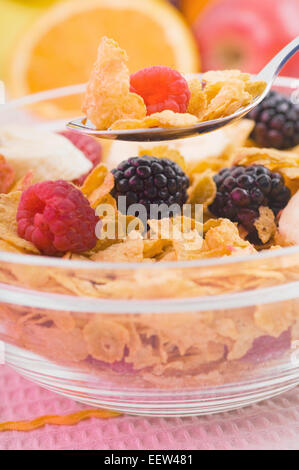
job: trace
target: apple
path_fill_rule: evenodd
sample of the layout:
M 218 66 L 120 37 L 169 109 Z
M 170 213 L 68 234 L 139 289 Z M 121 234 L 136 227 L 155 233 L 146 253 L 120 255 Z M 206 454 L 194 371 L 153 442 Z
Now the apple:
M 299 0 L 219 0 L 208 5 L 198 17 L 193 26 L 194 32 L 199 46 L 204 70 L 231 69 L 238 69 L 252 73 L 259 72 L 276 53 L 299 34 Z M 299 56 L 292 59 L 284 68 L 283 74 L 298 77 L 299 69 Z

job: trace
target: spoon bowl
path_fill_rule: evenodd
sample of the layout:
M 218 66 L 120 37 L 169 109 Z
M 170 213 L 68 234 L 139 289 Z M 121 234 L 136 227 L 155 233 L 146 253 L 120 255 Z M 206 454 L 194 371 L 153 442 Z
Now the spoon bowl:
M 68 123 L 67 127 L 85 134 L 100 138 L 124 141 L 137 141 L 142 142 L 175 140 L 211 132 L 234 122 L 244 117 L 260 103 L 266 96 L 269 92 L 275 79 L 283 67 L 294 55 L 299 49 L 299 35 L 275 56 L 256 77 L 258 81 L 262 80 L 266 82 L 266 87 L 262 94 L 256 97 L 250 105 L 241 108 L 231 115 L 213 120 L 201 122 L 191 127 L 175 128 L 153 128 L 139 129 L 117 130 L 99 130 L 86 118 L 78 118 Z

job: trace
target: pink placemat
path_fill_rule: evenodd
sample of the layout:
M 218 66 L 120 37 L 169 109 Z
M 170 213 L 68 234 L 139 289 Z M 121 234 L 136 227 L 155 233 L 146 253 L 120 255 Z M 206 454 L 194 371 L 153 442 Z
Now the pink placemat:
M 206 450 L 273 449 L 299 450 L 299 389 L 297 388 L 280 396 L 244 409 L 222 414 L 202 417 L 180 418 L 148 418 L 129 416 L 124 416 L 107 420 L 91 419 L 72 426 L 47 426 L 38 430 L 27 432 L 0 432 L 0 450 L 55 450 L 137 450 L 141 449 L 156 450 Z M 75 412 L 85 408 L 75 402 L 47 391 L 22 378 L 5 366 L 0 366 L 0 422 L 15 420 L 33 419 L 46 414 L 66 414 Z

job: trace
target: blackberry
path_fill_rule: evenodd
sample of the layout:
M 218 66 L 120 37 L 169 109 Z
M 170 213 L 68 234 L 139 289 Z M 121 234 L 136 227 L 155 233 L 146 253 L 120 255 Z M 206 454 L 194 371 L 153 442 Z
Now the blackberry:
M 275 91 L 271 91 L 261 103 L 249 113 L 248 117 L 256 122 L 255 127 L 250 137 L 259 145 L 263 147 L 273 147 L 277 149 L 286 149 L 291 148 L 299 144 L 299 106 L 295 104 L 287 97 Z
M 257 234 L 254 223 L 259 216 L 259 207 L 264 206 L 268 207 L 274 212 L 275 216 L 286 206 L 291 196 L 290 190 L 285 186 L 283 177 L 279 173 L 275 173 L 260 165 L 253 165 L 248 167 L 240 166 L 234 166 L 228 169 L 223 169 L 214 177 L 217 187 L 217 194 L 214 201 L 209 208 L 214 216 L 227 218 L 235 222 L 241 223 L 249 233 L 249 238 L 256 242 Z
M 116 200 L 120 196 L 126 196 L 126 209 L 133 204 L 141 204 L 146 208 L 148 220 L 154 217 L 150 210 L 152 204 L 160 205 L 165 204 L 169 207 L 176 204 L 181 208 L 187 200 L 187 190 L 189 186 L 189 179 L 179 165 L 172 161 L 165 158 L 161 159 L 150 156 L 134 157 L 120 163 L 118 167 L 112 171 L 115 181 L 115 186 L 111 193 Z

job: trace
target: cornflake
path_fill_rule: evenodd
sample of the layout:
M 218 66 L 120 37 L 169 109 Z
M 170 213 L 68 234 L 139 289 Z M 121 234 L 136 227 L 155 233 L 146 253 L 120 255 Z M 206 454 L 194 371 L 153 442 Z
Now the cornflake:
M 205 90 L 210 99 L 216 95 L 212 93 L 212 90 L 219 89 L 226 83 L 230 83 L 236 80 L 244 82 L 245 90 L 247 92 L 254 98 L 259 95 L 263 92 L 266 86 L 266 81 L 252 81 L 249 73 L 243 73 L 238 70 L 224 70 L 222 71 L 210 71 L 205 73 L 202 78 L 206 85 Z
M 188 81 L 189 88 L 191 95 L 188 107 L 187 112 L 196 116 L 200 119 L 203 117 L 207 109 L 208 103 L 207 97 L 205 93 L 203 88 L 202 81 L 198 78 L 193 78 Z
M 109 172 L 105 164 L 99 164 L 87 177 L 82 187 L 80 188 L 82 192 L 88 199 L 92 207 L 95 208 L 100 204 L 109 203 L 115 205 L 115 201 L 114 204 L 111 196 L 107 198 L 114 186 L 114 179 L 112 173 Z
M 86 342 L 89 354 L 96 359 L 107 363 L 111 363 L 122 360 L 124 353 L 125 346 L 129 343 L 130 338 L 129 331 L 122 325 L 113 321 L 108 320 L 101 318 L 95 318 L 97 319 L 90 320 L 83 330 L 83 335 Z
M 259 218 L 254 222 L 254 226 L 256 227 L 259 237 L 263 244 L 267 243 L 275 234 L 277 230 L 277 227 L 275 221 L 275 216 L 273 212 L 270 208 L 266 207 L 259 207 Z
M 202 231 L 202 224 L 194 219 L 187 217 L 181 216 L 177 216 L 171 219 L 166 218 L 159 220 L 152 219 L 147 222 L 149 226 L 151 231 L 156 234 L 158 239 L 167 240 L 179 239 L 182 233 L 187 233 L 196 230 L 200 235 Z
M 0 194 L 0 239 L 1 239 L 8 244 L 24 252 L 35 254 L 39 254 L 39 250 L 31 243 L 18 236 L 17 229 L 17 210 L 21 195 L 21 192 L 13 192 L 8 194 Z
M 186 171 L 187 167 L 186 162 L 184 158 L 178 150 L 170 147 L 166 145 L 162 145 L 158 146 L 155 146 L 149 149 L 142 149 L 142 147 L 139 151 L 139 156 L 152 156 L 158 158 L 162 158 L 160 159 L 166 158 L 169 160 L 173 161 L 180 166 L 183 170 L 184 171 Z
M 226 82 L 220 87 L 219 92 L 217 88 L 218 84 L 214 85 L 211 85 L 211 89 L 216 88 L 217 91 L 215 95 L 211 100 L 208 105 L 207 109 L 202 118 L 203 121 L 211 120 L 216 119 L 223 117 L 228 116 L 234 113 L 239 109 L 250 104 L 252 100 L 252 96 L 246 91 L 244 82 L 240 80 L 231 80 L 230 82 Z M 208 86 L 206 92 L 213 93 Z
M 157 128 L 163 127 L 164 128 L 176 128 L 191 127 L 197 124 L 199 121 L 197 117 L 191 114 L 185 113 L 176 113 L 170 110 L 165 110 L 158 113 L 154 113 L 141 120 L 123 119 L 117 121 L 112 124 L 110 128 L 112 130 L 138 129 Z
M 123 242 L 115 244 L 109 247 L 102 251 L 100 251 L 92 256 L 91 260 L 95 261 L 110 262 L 143 262 L 143 250 L 144 250 L 142 237 L 140 233 L 136 231 L 131 231 Z
M 167 248 L 172 247 L 172 242 L 169 240 L 157 239 L 153 240 L 149 239 L 147 240 L 145 239 L 143 243 L 143 257 L 147 259 L 151 259 L 165 255 Z
M 202 253 L 203 244 L 204 242 L 202 237 L 195 228 L 187 233 L 182 232 L 180 238 L 173 240 L 173 245 L 174 251 L 176 255 L 176 259 L 179 261 L 192 260 L 198 259 L 198 255 Z
M 206 170 L 205 172 L 197 174 L 196 173 L 191 176 L 193 180 L 191 185 L 188 191 L 188 204 L 202 204 L 204 209 L 207 210 L 208 206 L 213 202 L 216 196 L 217 191 L 217 187 L 215 182 L 213 178 L 213 172 L 210 170 Z
M 130 92 L 130 76 L 127 64 L 128 60 L 127 54 L 118 45 L 115 41 L 104 37 L 101 42 L 98 51 L 98 56 L 88 84 L 87 91 L 83 106 L 83 110 L 90 121 L 99 129 L 107 129 L 115 122 L 121 119 L 141 119 L 146 116 L 146 107 L 143 100 L 139 95 Z
M 234 254 L 239 253 L 239 249 L 244 250 L 249 253 L 253 253 L 255 250 L 253 246 L 249 242 L 244 240 L 240 237 L 238 229 L 236 225 L 229 220 L 223 218 L 218 225 L 213 226 L 207 231 L 205 235 L 204 246 L 204 251 L 208 252 L 221 253 L 221 256 Z

